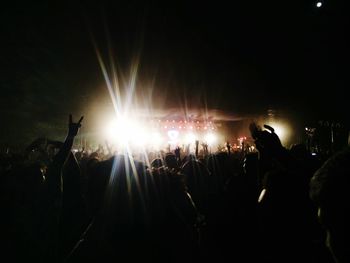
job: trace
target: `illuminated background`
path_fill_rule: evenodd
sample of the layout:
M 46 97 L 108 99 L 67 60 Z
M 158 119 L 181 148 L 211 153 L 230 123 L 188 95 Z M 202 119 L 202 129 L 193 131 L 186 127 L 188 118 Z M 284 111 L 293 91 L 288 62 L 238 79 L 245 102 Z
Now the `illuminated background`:
M 96 51 L 97 46 L 111 81 L 113 82 L 113 63 L 117 72 L 122 101 L 126 101 L 131 88 L 134 89 L 128 111 L 141 109 L 154 118 L 164 118 L 168 109 L 176 109 L 186 117 L 186 109 L 197 109 L 203 114 L 209 110 L 217 110 L 234 119 L 231 123 L 225 122 L 220 129 L 226 138 L 226 129 L 236 138 L 247 135 L 246 120 L 268 118 L 268 109 L 276 109 L 275 119 L 289 124 L 293 142 L 298 142 L 301 136 L 295 134 L 306 126 L 314 126 L 321 120 L 349 125 L 348 111 L 344 108 L 348 99 L 344 92 L 350 85 L 346 65 L 349 60 L 349 44 L 347 37 L 349 30 L 349 20 L 345 1 L 322 1 L 322 7 L 314 0 L 296 1 L 235 1 L 234 8 L 228 3 L 185 2 L 127 1 L 109 1 L 102 0 L 85 3 L 76 1 L 53 3 L 23 2 L 12 1 L 1 7 L 0 14 L 1 23 L 0 106 L 1 121 L 0 142 L 23 145 L 39 135 L 62 139 L 66 131 L 66 117 L 69 113 L 85 116 L 81 135 L 87 139 L 101 133 L 114 117 L 114 108 Z M 219 116 L 212 114 L 217 122 L 224 122 Z

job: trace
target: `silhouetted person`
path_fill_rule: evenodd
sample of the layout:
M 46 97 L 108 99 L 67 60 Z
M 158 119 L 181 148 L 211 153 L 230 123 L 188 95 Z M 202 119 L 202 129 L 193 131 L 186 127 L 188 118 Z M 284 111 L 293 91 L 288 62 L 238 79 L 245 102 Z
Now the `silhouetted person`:
M 74 139 L 77 134 L 80 127 L 83 117 L 76 123 L 72 121 L 72 116 L 69 115 L 68 134 L 64 142 L 61 146 L 58 152 L 48 164 L 45 172 L 42 166 L 36 163 L 19 167 L 13 171 L 13 181 L 12 196 L 9 200 L 12 207 L 7 211 L 8 225 L 1 227 L 7 228 L 6 233 L 9 234 L 6 241 L 8 248 L 5 252 L 10 254 L 12 260 L 16 262 L 58 262 L 58 254 L 59 224 L 62 206 L 62 169 L 65 162 L 71 151 Z M 43 149 L 38 150 L 43 154 Z M 6 255 L 2 255 L 6 258 Z
M 152 160 L 151 164 L 151 168 L 159 168 L 163 166 L 164 164 L 163 165 L 163 160 L 159 158 L 155 158 L 157 159 Z
M 171 169 L 177 169 L 179 168 L 178 163 L 177 156 L 175 154 L 169 153 L 170 154 L 166 154 L 165 159 L 164 157 L 165 166 Z
M 349 236 L 349 217 L 350 211 L 348 202 L 349 198 L 348 194 L 350 187 L 350 148 L 336 154 L 327 160 L 325 164 L 315 173 L 311 180 L 310 195 L 318 207 L 318 215 L 322 224 L 325 228 L 327 233 L 327 245 L 332 253 L 336 261 L 340 263 L 350 262 L 350 249 L 348 240 Z
M 326 257 L 319 257 L 318 254 L 323 253 L 323 249 L 314 243 L 319 240 L 317 219 L 314 212 L 314 207 L 309 196 L 309 176 L 307 171 L 291 153 L 283 147 L 277 135 L 271 126 L 263 126 L 268 130 L 262 130 L 258 127 L 251 125 L 251 132 L 256 144 L 257 149 L 259 150 L 261 193 L 258 200 L 259 204 L 258 210 L 259 214 L 260 233 L 259 242 L 262 246 L 263 256 L 263 262 L 294 262 L 298 261 L 307 262 L 329 262 Z
M 196 231 L 197 217 L 197 211 L 182 181 L 182 176 L 167 169 L 160 168 L 149 171 L 143 163 L 134 160 L 127 156 L 118 155 L 110 159 L 100 162 L 94 162 L 89 165 L 91 172 L 89 176 L 90 184 L 88 193 L 90 201 L 90 209 L 92 216 L 92 221 L 86 232 L 69 257 L 67 262 L 93 262 L 111 260 L 118 260 L 134 262 L 141 260 L 149 262 L 181 262 L 185 261 L 192 262 L 196 252 L 197 235 Z

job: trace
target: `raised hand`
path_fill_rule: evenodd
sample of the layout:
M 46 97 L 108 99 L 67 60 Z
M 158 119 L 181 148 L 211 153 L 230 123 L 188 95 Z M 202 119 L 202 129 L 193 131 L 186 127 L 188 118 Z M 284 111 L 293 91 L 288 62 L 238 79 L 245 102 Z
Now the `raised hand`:
M 110 154 L 112 154 L 112 150 L 110 145 L 109 145 L 107 140 L 105 140 L 105 144 L 108 151 L 108 154 L 112 155 Z
M 180 147 L 176 147 L 175 151 L 175 155 L 179 160 L 180 156 Z
M 274 133 L 275 129 L 274 131 L 274 128 L 269 125 L 265 124 L 264 123 L 264 128 L 268 129 L 271 133 Z
M 226 147 L 229 155 L 231 152 L 231 146 L 229 142 L 226 142 Z
M 76 136 L 78 132 L 80 127 L 81 127 L 81 123 L 84 117 L 82 116 L 79 120 L 78 122 L 74 123 L 72 120 L 72 116 L 70 113 L 69 118 L 69 127 L 68 136 L 73 137 L 75 137 Z
M 208 144 L 206 143 L 202 143 L 201 145 L 205 154 L 208 154 Z
M 279 153 L 282 148 L 283 150 L 283 147 L 280 140 L 278 136 L 274 131 L 274 129 L 270 126 L 265 124 L 264 127 L 268 130 L 261 130 L 261 128 L 254 123 L 251 123 L 249 127 L 251 134 L 252 137 L 254 138 L 257 149 L 261 152 L 263 151 L 270 154 L 274 154 Z

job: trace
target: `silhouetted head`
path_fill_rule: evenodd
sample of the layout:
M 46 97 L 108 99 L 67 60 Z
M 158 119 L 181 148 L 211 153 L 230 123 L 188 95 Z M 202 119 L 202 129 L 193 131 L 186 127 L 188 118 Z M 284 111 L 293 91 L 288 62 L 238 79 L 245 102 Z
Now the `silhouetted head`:
M 43 163 L 47 165 L 51 162 L 50 156 L 48 155 L 46 151 L 45 151 L 34 150 L 29 153 L 25 162 L 26 164 L 31 165 L 39 163 Z
M 282 144 L 278 136 L 272 127 L 268 125 L 264 125 L 264 128 L 268 129 L 266 130 L 262 130 L 261 127 L 257 126 L 255 123 L 251 123 L 249 127 L 250 131 L 252 137 L 255 141 L 256 146 L 259 151 L 267 153 L 272 156 L 279 154 L 280 152 L 283 148 Z
M 151 168 L 159 168 L 163 166 L 163 160 L 159 158 L 154 159 L 151 163 Z
M 350 187 L 349 179 L 350 177 L 350 148 L 346 150 L 338 153 L 328 159 L 325 163 L 314 175 L 311 180 L 310 196 L 318 206 L 318 214 L 321 222 L 325 227 L 327 231 L 327 244 L 332 252 L 337 262 L 350 262 L 348 242 L 344 240 L 349 237 L 349 231 L 348 230 L 349 218 L 350 211 L 348 202 L 349 198 L 348 194 Z
M 182 167 L 182 171 L 184 175 L 185 181 L 187 187 L 189 192 L 195 201 L 196 202 L 200 205 L 201 199 L 208 194 L 209 188 L 209 177 L 210 173 L 206 166 L 202 163 L 196 160 L 190 160 L 185 163 Z
M 168 168 L 173 169 L 178 169 L 178 165 L 176 157 L 174 154 L 167 154 L 165 157 L 165 164 Z
M 193 160 L 193 161 L 197 160 L 196 156 L 194 154 L 190 154 L 183 157 L 185 158 L 182 159 L 182 163 L 183 165 L 187 162 Z

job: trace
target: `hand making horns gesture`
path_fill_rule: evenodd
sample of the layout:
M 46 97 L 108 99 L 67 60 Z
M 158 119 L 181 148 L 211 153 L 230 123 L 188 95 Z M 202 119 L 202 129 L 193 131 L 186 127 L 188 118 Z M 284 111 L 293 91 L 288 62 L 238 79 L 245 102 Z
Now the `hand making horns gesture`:
M 72 114 L 69 114 L 69 133 L 68 131 L 69 136 L 73 136 L 73 137 L 77 135 L 78 132 L 80 127 L 81 127 L 81 123 L 84 117 L 82 115 L 81 117 L 77 123 L 74 123 L 72 120 Z

